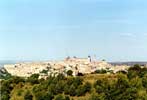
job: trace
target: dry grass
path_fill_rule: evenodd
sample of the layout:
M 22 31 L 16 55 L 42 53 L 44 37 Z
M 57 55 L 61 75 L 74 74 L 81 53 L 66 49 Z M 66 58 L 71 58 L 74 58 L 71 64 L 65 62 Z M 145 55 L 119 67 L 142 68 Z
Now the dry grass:
M 26 90 L 30 90 L 31 91 L 33 86 L 31 84 L 27 83 L 28 84 L 22 84 L 24 85 L 20 87 L 20 84 L 16 84 L 18 85 L 16 86 L 15 87 L 12 91 L 10 95 L 11 95 L 11 99 L 9 100 L 24 100 L 24 98 L 23 98 L 26 91 Z M 18 94 L 21 90 L 21 95 L 18 95 Z M 33 100 L 35 100 L 34 98 Z
M 84 81 L 87 81 L 91 83 L 92 85 L 96 80 L 101 79 L 106 79 L 104 78 L 111 79 L 116 79 L 116 75 L 112 74 L 90 74 L 83 76 Z

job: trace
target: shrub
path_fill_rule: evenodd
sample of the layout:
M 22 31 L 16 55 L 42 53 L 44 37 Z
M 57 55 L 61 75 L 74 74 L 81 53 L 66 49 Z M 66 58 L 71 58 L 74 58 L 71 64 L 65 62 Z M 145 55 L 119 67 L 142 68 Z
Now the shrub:
M 9 93 L 5 92 L 6 93 L 2 93 L 0 98 L 2 99 L 0 100 L 10 100 L 10 98 Z
M 66 84 L 64 87 L 64 94 L 68 94 L 67 95 L 69 94 L 69 90 L 70 86 Z
M 17 91 L 17 96 L 21 96 L 23 91 L 22 89 L 21 89 Z
M 96 70 L 95 73 L 103 74 L 107 73 L 107 71 L 103 69 L 99 70 Z
M 39 74 L 32 74 L 27 80 L 27 82 L 30 82 L 32 84 L 38 84 L 39 82 L 38 77 L 39 79 Z
M 100 94 L 94 93 L 90 96 L 89 100 L 106 100 L 105 97 L 105 95 L 104 94 Z
M 76 94 L 76 90 L 75 92 L 76 88 L 74 85 L 71 85 L 69 89 L 69 92 L 70 96 L 75 96 Z
M 33 100 L 33 95 L 29 92 L 31 91 L 27 91 L 24 96 L 24 100 Z
M 79 72 L 77 75 L 78 76 L 85 76 L 83 74 Z
M 83 86 L 81 84 L 76 91 L 76 95 L 79 96 L 84 96 L 85 95 L 85 91 Z
M 143 79 L 142 77 L 142 82 L 143 86 L 147 89 L 147 73 L 146 75 L 144 75 Z
M 60 94 L 56 96 L 55 99 L 56 100 L 65 100 L 64 96 L 61 94 Z
M 73 84 L 76 88 L 80 85 L 82 85 L 83 79 L 79 77 L 75 77 L 77 78 L 74 78 Z
M 138 72 L 141 71 L 141 68 L 139 64 L 135 64 L 134 66 L 129 68 L 128 71 L 132 71 L 130 70 Z
M 68 70 L 67 73 L 68 76 L 72 76 L 73 72 L 72 70 Z
M 39 74 L 33 74 L 29 77 L 33 79 L 38 79 L 39 78 Z
M 84 85 L 80 85 L 76 91 L 76 95 L 78 96 L 82 96 L 86 94 L 88 92 L 90 92 L 91 88 L 91 84 L 88 82 L 87 81 Z
M 48 74 L 48 70 L 45 70 L 45 69 L 40 72 L 41 73 Z
M 91 84 L 88 82 L 86 82 L 83 87 L 85 92 L 90 92 L 91 88 Z
M 64 80 L 65 78 L 64 74 L 58 74 L 57 77 L 54 77 L 55 81 L 57 78 L 58 82 L 60 80 Z
M 50 92 L 38 92 L 35 94 L 36 100 L 52 100 L 54 97 L 53 93 L 49 91 Z
M 65 96 L 65 100 L 70 100 L 70 97 L 69 96 Z
M 59 81 L 56 85 L 55 88 L 56 94 L 62 93 L 64 89 L 64 85 L 63 81 Z

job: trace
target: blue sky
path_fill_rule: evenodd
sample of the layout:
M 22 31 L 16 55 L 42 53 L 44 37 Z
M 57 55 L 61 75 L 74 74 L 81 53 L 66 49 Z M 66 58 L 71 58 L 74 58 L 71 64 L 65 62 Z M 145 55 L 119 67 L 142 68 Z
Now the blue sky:
M 0 60 L 43 60 L 62 59 L 67 56 L 75 56 L 84 57 L 96 55 L 98 60 L 105 59 L 108 61 L 147 61 L 147 0 L 1 0 L 0 3 Z

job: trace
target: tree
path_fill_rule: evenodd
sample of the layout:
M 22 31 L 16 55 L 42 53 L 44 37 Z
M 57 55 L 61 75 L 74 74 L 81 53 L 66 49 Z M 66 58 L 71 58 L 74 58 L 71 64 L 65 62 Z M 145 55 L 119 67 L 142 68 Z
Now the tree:
M 61 94 L 60 94 L 56 96 L 55 99 L 56 100 L 65 100 L 64 96 Z
M 68 96 L 69 92 L 70 85 L 66 84 L 64 87 L 64 94 L 67 94 Z
M 134 66 L 129 68 L 129 72 L 131 70 L 138 72 L 141 71 L 141 68 L 139 64 L 135 64 Z
M 21 89 L 17 91 L 17 96 L 21 96 L 23 91 L 22 89 Z
M 12 79 L 7 79 L 9 80 L 2 80 L 0 83 L 0 88 L 1 100 L 9 100 L 10 98 L 10 94 L 14 87 L 13 88 L 14 83 L 12 83 Z
M 73 84 L 76 88 L 80 85 L 82 85 L 83 79 L 80 77 L 75 77 L 73 81 Z
M 76 95 L 78 96 L 82 96 L 86 94 L 88 92 L 90 92 L 91 88 L 91 84 L 88 82 L 87 81 L 84 85 L 80 85 L 76 91 Z
M 48 70 L 45 70 L 45 69 L 40 72 L 41 73 L 48 74 Z
M 10 97 L 8 93 L 6 92 L 4 93 L 2 93 L 1 96 L 1 100 L 10 100 Z
M 32 74 L 27 80 L 27 82 L 30 82 L 32 84 L 38 84 L 39 82 L 38 77 L 39 79 L 39 74 Z
M 142 79 L 142 83 L 145 88 L 147 89 L 147 74 L 145 74 Z
M 63 81 L 59 81 L 56 85 L 54 89 L 56 92 L 56 94 L 62 93 L 64 90 L 64 82 Z
M 31 91 L 27 91 L 24 96 L 24 100 L 33 100 L 33 95 L 29 92 Z
M 69 96 L 65 96 L 65 100 L 70 100 L 70 97 Z
M 71 85 L 69 89 L 69 92 L 70 96 L 75 96 L 76 94 L 76 90 L 75 92 L 76 88 L 74 85 Z
M 85 91 L 83 86 L 81 84 L 76 91 L 76 95 L 79 96 L 84 96 L 85 95 Z
M 30 78 L 37 79 L 39 78 L 39 74 L 32 74 L 30 77 Z
M 67 73 L 68 76 L 72 76 L 73 72 L 72 70 L 68 70 Z
M 86 82 L 83 87 L 85 92 L 90 92 L 91 88 L 91 84 L 88 82 Z
M 64 74 L 58 74 L 56 78 L 55 76 L 54 79 L 57 79 L 59 81 L 60 80 L 64 80 L 65 78 Z
M 89 100 L 106 100 L 105 97 L 105 95 L 104 94 L 100 94 L 94 93 L 90 96 Z
M 103 74 L 107 73 L 107 71 L 103 69 L 99 70 L 96 70 L 95 73 Z
M 78 72 L 77 76 L 84 76 L 82 73 Z
M 53 93 L 49 91 L 44 91 L 46 92 L 38 92 L 35 94 L 36 100 L 52 100 L 54 97 Z

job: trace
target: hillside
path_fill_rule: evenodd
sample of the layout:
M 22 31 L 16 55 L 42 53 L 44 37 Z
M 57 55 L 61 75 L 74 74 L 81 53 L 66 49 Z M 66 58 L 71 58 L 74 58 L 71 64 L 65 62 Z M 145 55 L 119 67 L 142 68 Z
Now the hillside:
M 39 75 L 38 74 L 34 74 L 27 78 L 26 79 L 18 77 L 12 77 L 6 80 L 1 81 L 1 87 L 2 99 L 0 100 L 147 100 L 147 68 L 141 68 L 138 66 L 133 66 L 135 67 L 131 67 L 128 71 L 128 73 L 121 73 L 121 72 L 114 74 L 86 74 L 88 75 L 74 77 L 70 75 L 66 77 L 62 74 L 59 74 L 57 77 L 49 76 L 46 80 L 42 79 L 38 79 Z

